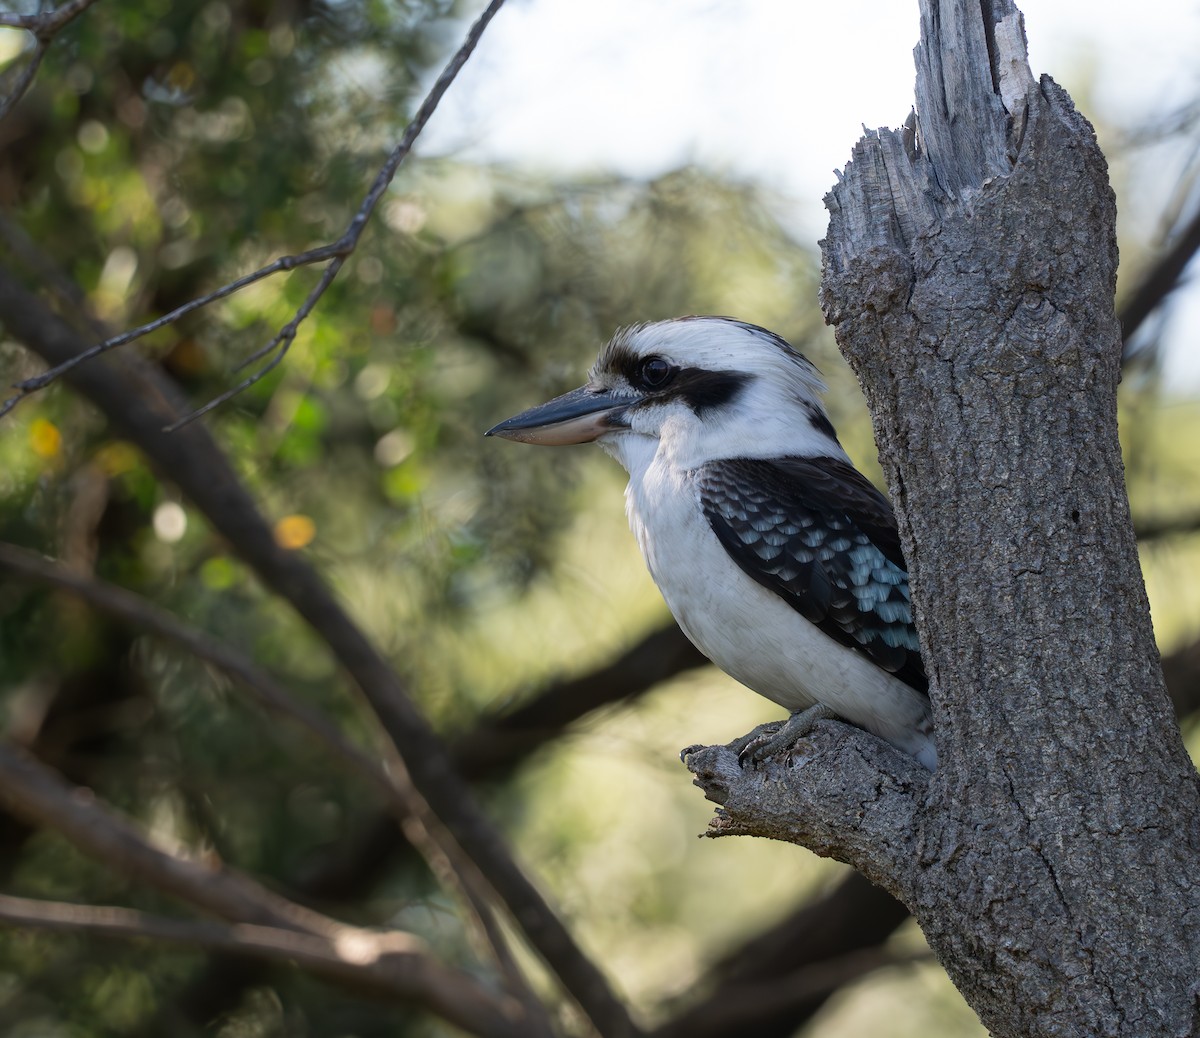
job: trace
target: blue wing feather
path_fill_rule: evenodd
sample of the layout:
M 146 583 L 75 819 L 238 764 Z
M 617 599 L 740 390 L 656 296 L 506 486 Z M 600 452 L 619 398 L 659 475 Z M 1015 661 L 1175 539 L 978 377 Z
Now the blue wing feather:
M 725 459 L 703 465 L 695 474 L 705 515 L 716 536 L 740 568 L 835 640 L 858 651 L 918 691 L 927 692 L 928 682 L 921 658 L 909 597 L 908 577 L 892 509 L 884 496 L 847 462 L 832 458 L 784 458 L 780 459 Z

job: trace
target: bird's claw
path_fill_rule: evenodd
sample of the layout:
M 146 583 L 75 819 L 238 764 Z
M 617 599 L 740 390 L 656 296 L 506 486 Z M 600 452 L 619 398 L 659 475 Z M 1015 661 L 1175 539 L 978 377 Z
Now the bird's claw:
M 820 703 L 793 714 L 787 720 L 768 722 L 758 726 L 748 734 L 730 744 L 730 748 L 737 754 L 740 766 L 755 765 L 775 755 L 791 749 L 795 743 L 809 733 L 819 721 L 837 716 L 832 710 Z
M 750 732 L 729 744 L 729 748 L 737 755 L 740 766 L 744 767 L 748 764 L 754 764 L 765 758 L 759 751 L 762 747 L 772 742 L 786 723 L 782 721 L 771 721 L 757 726 Z

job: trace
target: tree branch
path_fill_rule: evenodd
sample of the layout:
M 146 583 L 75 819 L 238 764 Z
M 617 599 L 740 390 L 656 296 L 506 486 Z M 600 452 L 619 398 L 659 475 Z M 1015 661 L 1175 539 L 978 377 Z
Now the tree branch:
M 687 670 L 710 664 L 673 622 L 654 630 L 607 664 L 579 677 L 553 682 L 513 709 L 479 717 L 472 728 L 451 742 L 451 751 L 462 775 L 472 781 L 491 778 L 511 768 L 541 746 L 558 737 L 570 723 L 608 703 L 633 700 L 663 682 Z
M 98 801 L 90 790 L 73 786 L 29 754 L 8 743 L 0 742 L 0 800 L 11 812 L 39 826 L 56 830 L 85 852 L 105 862 L 132 879 L 143 881 L 223 918 L 336 938 L 354 930 L 266 890 L 248 877 L 217 862 L 204 863 L 175 856 L 150 844 L 131 823 Z
M 0 800 L 9 811 L 32 823 L 55 830 L 81 850 L 102 861 L 122 875 L 150 885 L 231 922 L 267 928 L 277 936 L 259 948 L 273 947 L 276 955 L 286 955 L 287 941 L 277 935 L 285 931 L 314 938 L 301 947 L 310 956 L 318 956 L 324 947 L 323 971 L 344 980 L 358 980 L 387 992 L 395 983 L 402 998 L 420 1001 L 449 1019 L 462 1020 L 464 1012 L 486 1023 L 472 1027 L 480 1033 L 528 1034 L 531 1025 L 539 1035 L 547 1031 L 535 1021 L 524 1021 L 518 1030 L 519 1003 L 503 1004 L 488 996 L 483 1014 L 478 1013 L 483 989 L 428 959 L 416 937 L 396 931 L 380 933 L 346 925 L 275 894 L 242 873 L 214 859 L 199 861 L 178 857 L 152 845 L 135 826 L 102 803 L 89 790 L 72 786 L 29 754 L 0 741 Z M 418 979 L 434 984 L 429 990 L 417 986 Z
M 924 949 L 906 953 L 891 952 L 875 946 L 805 966 L 777 980 L 756 983 L 748 981 L 722 990 L 720 995 L 704 1002 L 704 1014 L 689 1015 L 687 1026 L 683 1028 L 675 1021 L 653 1033 L 653 1038 L 723 1038 L 753 1033 L 758 1038 L 765 1038 L 763 1023 L 791 1020 L 791 1025 L 778 1033 L 793 1035 L 807 1005 L 821 1004 L 834 992 L 880 969 L 934 961 L 931 953 Z
M 499 1038 L 520 1038 L 528 1032 L 510 1000 L 497 998 L 470 975 L 442 966 L 426 952 L 419 940 L 406 934 L 359 931 L 338 939 L 273 926 L 174 919 L 123 907 L 81 905 L 0 895 L 0 920 L 13 926 L 126 939 L 144 939 L 262 959 L 277 964 L 292 963 L 333 983 L 392 1002 L 421 1004 L 468 1033 Z
M 751 1032 L 758 1038 L 789 1038 L 820 1009 L 834 989 L 827 988 L 782 1004 L 788 995 L 775 995 L 769 989 L 793 992 L 797 978 L 814 977 L 830 962 L 855 963 L 865 972 L 876 968 L 883 944 L 910 915 L 901 903 L 857 872 L 850 872 L 833 890 L 801 906 L 773 926 L 731 949 L 694 988 L 705 996 L 675 1014 L 653 1031 L 653 1038 L 734 1038 Z M 728 1001 L 736 1001 L 742 1011 L 733 1022 L 725 1018 L 722 1008 Z M 762 999 L 742 998 L 747 990 L 768 987 Z M 842 973 L 840 983 L 851 983 L 863 974 Z
M 221 643 L 125 589 L 81 576 L 25 550 L 0 542 L 0 569 L 75 594 L 97 608 L 178 645 L 227 674 L 253 695 L 260 705 L 300 724 L 381 794 L 411 845 L 417 848 L 443 884 L 460 894 L 472 919 L 506 979 L 511 992 L 527 1006 L 528 1027 L 541 1034 L 551 1033 L 548 1021 L 537 1019 L 541 1009 L 508 949 L 508 943 L 487 902 L 488 887 L 473 863 L 456 854 L 457 845 L 445 835 L 436 841 L 428 831 L 437 824 L 420 798 L 396 779 L 397 769 L 386 770 L 347 738 L 325 716 L 303 704 L 261 667 L 227 644 Z
M 871 880 L 904 901 L 912 897 L 917 845 L 916 813 L 929 785 L 929 774 L 917 761 L 868 734 L 844 724 L 823 722 L 807 737 L 802 757 L 799 750 L 745 769 L 731 747 L 698 747 L 684 752 L 684 761 L 707 798 L 720 805 L 706 836 L 752 835 L 798 843 L 821 855 L 849 863 Z
M 0 403 L 0 419 L 30 394 L 48 386 L 76 366 L 137 339 L 277 273 L 328 262 L 317 283 L 297 309 L 294 315 L 267 344 L 253 353 L 242 363 L 242 368 L 274 352 L 274 356 L 258 370 L 201 407 L 174 419 L 167 427 L 170 432 L 181 428 L 262 379 L 284 359 L 299 329 L 355 249 L 379 201 L 446 92 L 474 50 L 487 26 L 505 1 L 491 0 L 426 96 L 400 140 L 381 167 L 353 218 L 337 240 L 295 255 L 284 256 L 209 293 L 188 302 L 158 318 L 77 352 L 41 374 L 16 383 L 17 394 Z M 93 0 L 75 0 L 69 7 L 86 8 Z
M 7 12 L 0 13 L 0 27 L 27 30 L 34 38 L 34 48 L 25 63 L 15 75 L 11 86 L 0 102 L 0 120 L 4 119 L 28 90 L 34 80 L 47 51 L 57 33 L 93 4 L 96 0 L 72 0 L 56 8 L 34 14 L 24 15 Z
M 1139 328 L 1174 290 L 1192 258 L 1200 248 L 1200 210 L 1198 210 L 1177 236 L 1171 246 L 1143 275 L 1135 290 L 1127 298 L 1117 314 L 1121 324 L 1124 343 L 1123 359 L 1128 360 L 1131 355 L 1130 343 Z
M 259 704 L 272 712 L 292 720 L 308 731 L 372 785 L 389 801 L 396 802 L 399 796 L 396 786 L 375 759 L 349 740 L 322 714 L 304 704 L 270 674 L 236 649 L 211 637 L 133 593 L 102 581 L 81 576 L 61 565 L 11 544 L 0 542 L 0 568 L 22 578 L 57 588 L 77 596 L 96 608 L 177 645 L 226 674 L 247 690 Z M 400 803 L 404 814 L 410 813 L 407 803 Z

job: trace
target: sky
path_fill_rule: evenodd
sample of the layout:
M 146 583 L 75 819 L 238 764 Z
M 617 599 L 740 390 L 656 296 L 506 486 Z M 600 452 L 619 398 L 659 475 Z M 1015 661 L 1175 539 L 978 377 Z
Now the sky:
M 914 102 L 912 49 L 918 37 L 917 0 L 842 0 L 838 3 L 807 3 L 797 0 L 508 0 L 426 131 L 419 150 L 566 174 L 606 171 L 647 178 L 692 162 L 759 184 L 779 196 L 799 238 L 815 243 L 824 233 L 827 217 L 821 200 L 865 127 L 900 125 Z M 1084 112 L 1133 129 L 1200 96 L 1200 0 L 1024 0 L 1024 11 L 1033 73 L 1049 73 L 1073 90 Z M 1183 293 L 1169 325 L 1168 378 L 1200 387 L 1200 347 L 1186 329 L 1200 327 L 1200 290 Z M 1132 217 L 1152 221 L 1188 157 L 1181 148 L 1138 152 L 1129 174 L 1148 186 L 1132 197 L 1155 200 Z

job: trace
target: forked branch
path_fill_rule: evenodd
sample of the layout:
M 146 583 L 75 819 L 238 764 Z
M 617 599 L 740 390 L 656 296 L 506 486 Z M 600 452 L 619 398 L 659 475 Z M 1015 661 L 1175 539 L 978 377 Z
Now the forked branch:
M 33 14 L 24 15 L 7 12 L 0 13 L 0 27 L 29 31 L 33 37 L 34 45 L 22 64 L 13 67 L 5 78 L 11 79 L 11 83 L 0 99 L 0 120 L 4 119 L 32 85 L 42 61 L 54 38 L 61 30 L 93 4 L 96 0 L 71 0 L 54 9 Z
M 218 861 L 184 858 L 157 846 L 129 820 L 17 747 L 0 742 L 0 800 L 8 810 L 33 824 L 55 830 L 81 850 L 122 873 L 236 925 L 225 931 L 209 930 L 207 943 L 238 943 L 259 956 L 297 959 L 328 976 L 409 1001 L 419 1002 L 476 1034 L 528 1034 L 528 1026 L 519 1023 L 520 1009 L 516 1001 L 487 994 L 476 981 L 435 961 L 416 937 L 399 931 L 376 931 L 348 925 L 268 891 L 249 876 Z M 30 925 L 121 931 L 125 934 L 186 941 L 183 928 L 203 925 L 156 919 L 118 910 L 0 899 L 0 917 Z
M 508 948 L 508 941 L 491 908 L 490 891 L 476 864 L 465 857 L 453 839 L 441 829 L 424 802 L 403 779 L 403 767 L 386 767 L 352 742 L 322 713 L 304 704 L 274 676 L 237 649 L 214 638 L 128 590 L 74 573 L 64 566 L 7 543 L 0 543 L 0 571 L 73 594 L 100 610 L 177 645 L 226 674 L 250 693 L 260 705 L 300 725 L 378 791 L 409 842 L 416 848 L 442 883 L 461 897 L 486 949 L 493 955 L 511 993 L 525 1004 L 530 1033 L 549 1033 L 549 1024 L 540 1018 L 542 1010 Z

